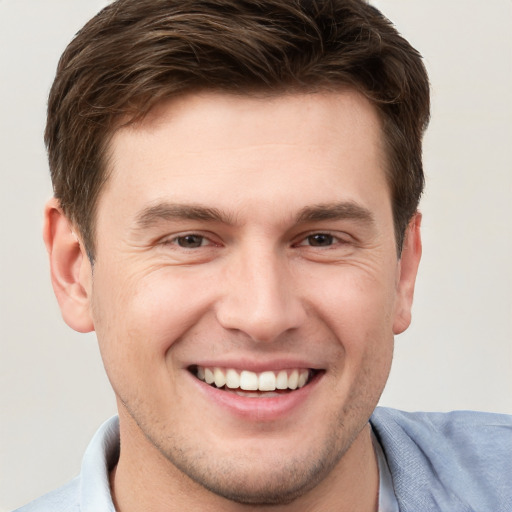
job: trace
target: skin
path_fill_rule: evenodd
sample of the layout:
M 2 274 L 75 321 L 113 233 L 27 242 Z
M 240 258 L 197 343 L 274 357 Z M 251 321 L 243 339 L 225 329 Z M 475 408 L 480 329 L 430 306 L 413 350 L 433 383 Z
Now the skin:
M 415 279 L 421 252 L 419 213 L 410 221 L 401 258 L 397 259 L 389 188 L 386 181 L 381 129 L 375 109 L 358 93 L 348 90 L 334 93 L 294 94 L 266 98 L 212 93 L 187 96 L 159 106 L 141 123 L 118 130 L 111 143 L 111 174 L 99 198 L 96 223 L 96 259 L 92 269 L 79 238 L 54 199 L 47 205 L 45 231 L 54 287 L 66 322 L 77 331 L 96 331 L 105 368 L 117 397 L 121 432 L 121 456 L 110 478 L 117 510 L 271 510 L 276 511 L 377 510 L 378 474 L 368 423 L 385 384 L 392 360 L 393 337 L 408 327 Z M 258 397 L 245 416 L 218 404 L 188 370 L 194 364 L 242 368 L 310 367 L 321 371 L 296 405 L 272 417 Z

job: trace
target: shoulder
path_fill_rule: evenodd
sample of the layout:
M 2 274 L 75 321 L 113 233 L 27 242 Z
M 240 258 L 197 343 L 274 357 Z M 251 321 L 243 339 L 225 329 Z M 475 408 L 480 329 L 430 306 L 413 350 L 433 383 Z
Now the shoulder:
M 512 493 L 510 483 L 512 479 L 512 416 L 468 411 L 457 411 L 446 413 L 411 413 L 378 407 L 371 419 L 373 429 L 382 446 L 392 473 L 395 492 L 411 497 L 415 494 L 433 502 L 449 503 L 458 510 L 480 509 L 485 510 L 512 510 Z
M 79 512 L 80 508 L 79 503 L 80 481 L 79 476 L 61 487 L 45 495 L 18 509 L 13 512 Z
M 512 465 L 512 459 L 509 451 L 512 446 L 512 416 L 501 414 L 467 411 L 456 411 L 445 413 L 434 413 L 416 412 L 412 413 L 385 408 L 377 408 L 371 419 L 372 426 L 382 437 L 393 445 L 393 441 L 403 441 L 408 438 L 418 445 L 427 444 L 427 452 L 434 451 L 438 452 L 440 447 L 447 449 L 450 454 L 461 451 L 460 456 L 463 457 L 478 453 L 485 458 L 502 460 L 507 466 Z
M 379 430 L 397 434 L 401 432 L 405 434 L 422 437 L 424 435 L 437 436 L 454 441 L 459 441 L 461 435 L 467 440 L 473 440 L 491 446 L 495 443 L 495 439 L 488 439 L 489 434 L 511 440 L 512 430 L 512 416 L 503 414 L 469 411 L 455 411 L 444 413 L 414 412 L 406 412 L 388 408 L 378 407 L 371 418 L 371 424 Z

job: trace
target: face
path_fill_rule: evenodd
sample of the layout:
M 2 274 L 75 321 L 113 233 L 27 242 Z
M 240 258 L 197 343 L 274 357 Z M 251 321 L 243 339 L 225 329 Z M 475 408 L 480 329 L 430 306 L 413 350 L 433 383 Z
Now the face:
M 356 92 L 301 94 L 262 98 L 212 94 L 194 95 L 162 105 L 141 124 L 120 129 L 111 143 L 111 175 L 101 194 L 97 210 L 95 266 L 87 284 L 91 319 L 98 336 L 104 364 L 118 399 L 122 434 L 146 457 L 163 457 L 171 470 L 183 473 L 214 493 L 242 503 L 273 503 L 298 497 L 338 470 L 372 414 L 386 381 L 392 357 L 393 334 L 404 329 L 410 302 L 405 290 L 414 279 L 401 273 L 401 262 L 397 260 L 390 195 L 385 176 L 385 161 L 378 118 L 372 106 Z

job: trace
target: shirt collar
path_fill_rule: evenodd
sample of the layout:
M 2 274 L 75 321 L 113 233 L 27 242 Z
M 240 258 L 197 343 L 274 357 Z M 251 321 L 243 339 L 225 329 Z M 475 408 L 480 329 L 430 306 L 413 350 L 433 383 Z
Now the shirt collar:
M 120 443 L 119 432 L 119 421 L 117 415 L 108 420 L 101 426 L 92 439 L 84 455 L 81 470 L 80 501 L 80 510 L 83 512 L 115 512 L 115 508 L 112 501 L 109 478 L 109 472 L 115 465 L 119 458 Z
M 391 473 L 386 459 L 380 444 L 372 429 L 372 439 L 374 448 L 378 463 L 379 473 L 379 499 L 378 512 L 399 512 L 398 502 L 397 501 L 393 486 Z

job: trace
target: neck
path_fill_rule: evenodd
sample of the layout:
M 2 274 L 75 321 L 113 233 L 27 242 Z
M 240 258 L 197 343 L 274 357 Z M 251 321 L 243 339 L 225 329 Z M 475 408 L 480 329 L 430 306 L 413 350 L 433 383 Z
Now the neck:
M 379 481 L 378 466 L 372 443 L 370 426 L 366 425 L 334 468 L 317 486 L 290 503 L 277 505 L 245 505 L 228 500 L 211 492 L 192 480 L 172 464 L 151 444 L 134 423 L 126 418 L 120 418 L 121 436 L 121 450 L 118 464 L 111 473 L 110 478 L 113 500 L 117 512 L 140 512 L 150 510 L 156 512 L 170 512 L 186 510 L 202 510 L 206 512 L 302 512 L 309 511 L 322 512 L 335 510 L 341 512 L 375 512 L 378 508 L 378 493 Z

